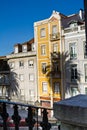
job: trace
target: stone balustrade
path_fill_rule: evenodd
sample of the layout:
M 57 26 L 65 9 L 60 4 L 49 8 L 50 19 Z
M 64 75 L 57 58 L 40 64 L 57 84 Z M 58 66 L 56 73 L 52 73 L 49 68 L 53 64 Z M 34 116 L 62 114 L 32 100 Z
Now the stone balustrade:
M 60 130 L 87 130 L 87 95 L 79 95 L 72 97 L 68 99 L 67 99 L 54 103 L 53 107 L 54 109 L 54 114 L 55 118 L 57 118 L 61 123 Z

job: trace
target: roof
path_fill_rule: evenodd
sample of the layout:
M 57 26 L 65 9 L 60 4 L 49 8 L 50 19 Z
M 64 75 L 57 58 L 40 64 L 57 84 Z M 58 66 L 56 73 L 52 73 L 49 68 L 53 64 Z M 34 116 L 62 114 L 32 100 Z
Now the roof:
M 30 44 L 34 43 L 34 38 L 30 39 L 30 40 L 23 43 L 18 43 L 13 46 L 19 46 L 23 45 Z
M 83 24 L 84 22 L 84 18 L 82 19 L 80 18 L 79 13 L 77 14 L 75 14 L 65 17 L 62 18 L 62 27 L 66 28 L 70 26 L 68 25 L 73 22 L 77 22 L 79 24 Z

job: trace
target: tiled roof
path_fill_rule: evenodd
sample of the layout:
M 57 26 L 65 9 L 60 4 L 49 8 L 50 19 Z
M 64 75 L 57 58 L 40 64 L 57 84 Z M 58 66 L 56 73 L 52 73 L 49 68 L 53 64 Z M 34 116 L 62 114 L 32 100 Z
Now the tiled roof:
M 83 24 L 84 22 L 84 17 L 82 20 L 79 15 L 80 14 L 73 14 L 73 15 L 65 17 L 65 19 L 63 16 L 62 21 L 62 27 L 66 28 L 69 27 L 69 24 L 74 21 L 78 23 L 79 24 Z

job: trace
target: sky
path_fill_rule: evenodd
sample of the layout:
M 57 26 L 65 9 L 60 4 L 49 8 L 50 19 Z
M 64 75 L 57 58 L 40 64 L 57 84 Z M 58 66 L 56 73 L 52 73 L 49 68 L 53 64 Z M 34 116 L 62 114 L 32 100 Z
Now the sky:
M 34 26 L 33 28 L 34 22 L 35 22 L 46 19 L 50 17 L 53 11 L 54 10 L 66 15 L 70 15 L 76 13 L 78 13 L 80 9 L 84 9 L 84 0 L 0 0 L 0 56 L 8 55 L 14 51 L 14 45 L 18 43 L 22 43 L 27 41 L 33 38 L 34 36 Z

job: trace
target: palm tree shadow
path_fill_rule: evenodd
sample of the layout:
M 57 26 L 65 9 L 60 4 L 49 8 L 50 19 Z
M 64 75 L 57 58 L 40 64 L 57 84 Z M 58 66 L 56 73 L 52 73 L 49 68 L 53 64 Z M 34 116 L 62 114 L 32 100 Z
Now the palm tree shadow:
M 11 71 L 10 67 L 6 59 L 0 59 L 0 87 L 3 87 L 6 91 L 8 93 L 8 97 L 6 98 L 11 99 L 11 96 L 14 95 L 14 92 L 17 97 L 19 94 L 19 87 L 18 83 L 17 74 L 16 73 Z M 2 94 L 3 96 L 3 93 Z
M 10 77 L 9 78 L 10 86 L 9 90 L 10 89 L 9 91 L 10 97 L 15 96 L 17 96 L 18 97 L 20 93 L 19 92 L 19 87 L 17 74 L 14 72 L 10 71 Z
M 73 86 L 78 86 L 78 91 L 80 92 L 79 84 L 80 82 L 81 75 L 81 71 L 76 69 L 76 80 L 72 81 L 71 72 L 71 68 L 73 65 L 74 64 L 73 59 L 71 61 L 70 56 L 71 55 L 67 52 L 63 53 L 55 53 L 57 52 L 53 53 L 55 52 L 51 53 L 51 64 L 46 66 L 46 76 L 49 77 L 49 83 L 50 85 L 50 81 L 53 77 L 54 78 L 58 79 L 58 82 L 60 78 L 61 80 L 63 85 L 61 86 L 64 88 L 60 88 L 60 95 L 62 100 L 62 97 L 65 98 L 65 94 L 71 91 L 70 83 L 71 84 L 73 84 Z

